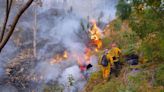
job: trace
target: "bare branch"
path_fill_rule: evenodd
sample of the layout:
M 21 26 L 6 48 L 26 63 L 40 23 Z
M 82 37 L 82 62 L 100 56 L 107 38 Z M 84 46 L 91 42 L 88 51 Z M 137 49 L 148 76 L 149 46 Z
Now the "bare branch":
M 3 37 L 5 33 L 6 28 L 9 16 L 12 4 L 12 0 L 7 0 L 6 3 L 6 14 L 3 26 L 2 25 L 2 30 L 0 38 L 0 42 L 2 42 L 3 38 Z
M 34 0 L 28 0 L 26 4 L 23 6 L 15 17 L 13 23 L 11 24 L 11 28 L 10 28 L 8 33 L 5 37 L 3 40 L 2 38 L 2 42 L 0 44 L 0 53 L 1 51 L 8 41 L 13 33 L 16 26 L 19 20 L 22 15 L 28 8 L 32 3 Z
M 9 2 L 8 11 L 10 13 L 11 8 L 13 1 L 14 0 L 10 0 Z

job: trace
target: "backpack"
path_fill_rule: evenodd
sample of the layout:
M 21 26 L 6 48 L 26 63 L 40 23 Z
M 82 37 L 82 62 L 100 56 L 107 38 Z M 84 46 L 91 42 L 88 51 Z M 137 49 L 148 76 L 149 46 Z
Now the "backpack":
M 101 65 L 105 67 L 107 67 L 109 62 L 108 61 L 106 55 L 103 55 L 101 62 Z

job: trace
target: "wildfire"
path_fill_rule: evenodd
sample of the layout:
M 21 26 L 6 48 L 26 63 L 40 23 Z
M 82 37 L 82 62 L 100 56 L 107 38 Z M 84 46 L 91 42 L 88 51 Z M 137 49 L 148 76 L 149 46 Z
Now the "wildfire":
M 68 58 L 68 54 L 67 51 L 64 51 L 63 57 L 66 58 Z
M 98 48 L 95 48 L 95 52 L 98 52 Z
M 91 68 L 92 67 L 90 59 L 91 59 L 91 49 L 86 47 L 87 48 L 85 48 L 83 53 L 75 52 L 69 53 L 66 51 L 64 51 L 62 55 L 58 54 L 54 56 L 54 57 L 50 62 L 51 65 L 57 64 L 61 62 L 66 61 L 64 60 L 69 58 L 67 57 L 74 59 L 72 60 L 76 60 L 77 64 L 78 64 L 79 68 L 81 71 L 86 71 L 84 70 L 88 69 L 89 64 Z M 41 77 L 40 79 L 42 79 Z
M 99 49 L 102 47 L 102 41 L 100 39 L 98 40 L 93 39 L 92 42 L 92 44 L 96 45 L 96 48 Z
M 64 60 L 68 58 L 68 52 L 66 51 L 64 51 L 63 55 L 59 54 L 55 55 L 54 57 L 50 62 L 51 66 L 52 65 L 56 63 L 59 63 Z
M 85 53 L 84 57 L 87 64 L 91 63 L 90 62 L 91 52 L 92 51 L 88 48 L 85 49 Z
M 63 61 L 69 57 L 69 58 L 71 57 L 76 60 L 78 61 L 76 62 L 80 65 L 86 64 L 90 64 L 91 50 L 91 49 L 86 47 L 84 53 L 79 53 L 75 52 L 71 53 L 71 54 L 66 51 L 63 52 L 63 54 L 59 54 L 55 55 L 51 61 L 50 62 L 51 65 L 62 62 Z M 102 42 L 101 38 L 102 34 L 98 27 L 97 26 L 96 22 L 94 20 L 92 23 L 93 25 L 91 29 L 89 30 L 90 36 L 91 41 L 90 44 L 95 47 L 94 50 L 96 52 L 100 51 L 99 50 L 102 46 Z
M 81 58 L 77 56 L 76 59 L 77 59 L 77 63 L 80 65 L 82 65 L 82 60 L 80 59 Z
M 92 42 L 90 43 L 92 44 L 96 46 L 95 52 L 96 50 L 97 52 L 99 48 L 100 49 L 102 47 L 101 34 L 102 36 L 101 32 L 100 32 L 98 27 L 97 26 L 96 21 L 92 21 L 93 26 L 92 27 L 89 32 L 90 32 L 90 38 Z
M 62 60 L 52 59 L 50 62 L 51 65 L 58 63 L 62 62 L 60 61 Z

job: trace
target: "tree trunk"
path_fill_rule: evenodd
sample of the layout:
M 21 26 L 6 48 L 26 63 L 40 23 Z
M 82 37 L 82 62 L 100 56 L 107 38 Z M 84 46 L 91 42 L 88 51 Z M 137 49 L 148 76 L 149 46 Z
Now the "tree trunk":
M 35 59 L 37 55 L 36 54 L 36 39 L 37 25 L 37 8 L 36 10 L 37 6 L 34 6 L 34 20 L 33 33 L 33 54 Z

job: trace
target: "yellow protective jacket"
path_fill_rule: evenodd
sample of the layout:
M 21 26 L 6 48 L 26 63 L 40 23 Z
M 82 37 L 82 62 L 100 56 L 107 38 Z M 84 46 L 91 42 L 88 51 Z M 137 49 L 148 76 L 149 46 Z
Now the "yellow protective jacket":
M 109 51 L 107 55 L 107 59 L 109 59 L 110 63 L 113 65 L 114 62 L 117 62 L 119 57 L 121 53 L 121 51 L 118 47 L 114 47 L 110 50 Z M 115 59 L 117 60 L 113 60 L 113 57 L 117 58 Z
M 103 79 L 107 80 L 109 78 L 111 70 L 111 67 L 110 64 L 111 66 L 110 62 L 110 60 L 107 67 L 105 67 L 101 65 L 102 59 L 103 54 L 99 59 L 99 62 L 98 62 L 101 67 L 102 71 L 102 75 Z

